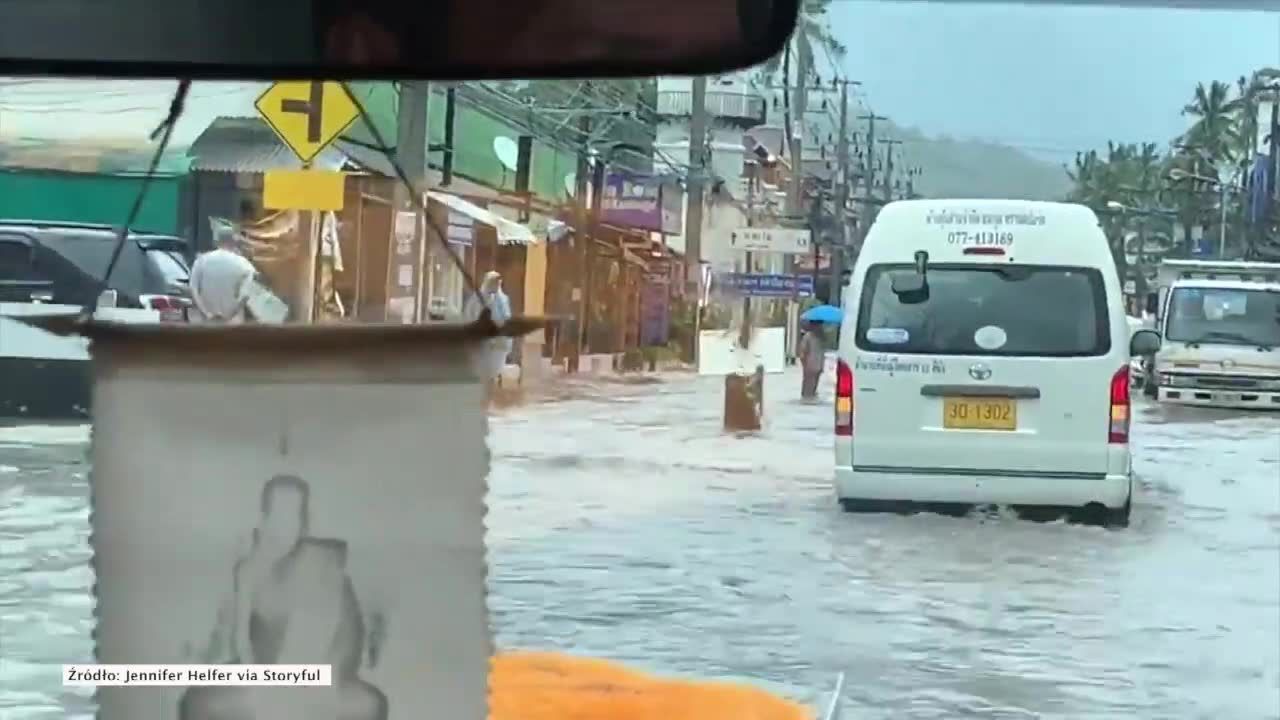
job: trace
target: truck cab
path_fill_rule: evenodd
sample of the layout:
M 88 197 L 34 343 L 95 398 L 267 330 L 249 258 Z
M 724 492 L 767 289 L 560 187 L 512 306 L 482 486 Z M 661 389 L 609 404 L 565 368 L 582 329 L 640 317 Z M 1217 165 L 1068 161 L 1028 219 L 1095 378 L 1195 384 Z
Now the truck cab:
M 1160 402 L 1231 408 L 1280 410 L 1280 264 L 1260 263 L 1198 263 L 1194 261 L 1176 261 L 1175 272 L 1162 272 L 1156 326 L 1163 336 L 1161 348 L 1152 359 L 1146 387 Z

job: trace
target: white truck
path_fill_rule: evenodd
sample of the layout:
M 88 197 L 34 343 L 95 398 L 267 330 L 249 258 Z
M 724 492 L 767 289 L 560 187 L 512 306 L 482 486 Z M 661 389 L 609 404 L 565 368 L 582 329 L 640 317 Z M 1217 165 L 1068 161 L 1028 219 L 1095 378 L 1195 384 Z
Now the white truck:
M 1168 260 L 1160 265 L 1154 297 L 1155 327 L 1164 339 L 1159 353 L 1147 360 L 1143 387 L 1147 395 L 1168 403 L 1248 409 L 1280 409 L 1280 263 Z

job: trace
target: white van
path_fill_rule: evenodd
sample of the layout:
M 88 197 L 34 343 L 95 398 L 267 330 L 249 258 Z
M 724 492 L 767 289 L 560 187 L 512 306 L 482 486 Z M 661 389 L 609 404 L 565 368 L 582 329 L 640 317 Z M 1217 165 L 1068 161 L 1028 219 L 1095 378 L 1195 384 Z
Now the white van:
M 1159 336 L 1148 329 L 1131 334 L 1116 268 L 1098 218 L 1086 206 L 1013 200 L 919 200 L 885 205 L 869 232 L 845 292 L 836 381 L 835 421 L 836 491 L 845 510 L 891 510 L 902 504 L 1044 506 L 1079 512 L 1104 524 L 1124 525 L 1128 520 L 1131 497 L 1129 355 L 1150 353 L 1159 348 Z

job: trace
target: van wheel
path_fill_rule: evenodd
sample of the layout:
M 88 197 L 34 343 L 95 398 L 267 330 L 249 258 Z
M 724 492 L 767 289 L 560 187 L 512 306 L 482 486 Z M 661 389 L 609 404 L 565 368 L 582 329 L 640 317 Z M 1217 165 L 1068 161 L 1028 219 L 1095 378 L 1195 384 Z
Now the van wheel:
M 1107 508 L 1105 515 L 1105 526 L 1113 528 L 1125 528 L 1129 527 L 1130 523 L 1132 504 L 1132 497 L 1130 496 L 1121 508 Z
M 1107 528 L 1123 528 L 1128 527 L 1131 513 L 1131 498 L 1121 508 L 1110 508 L 1095 502 L 1087 504 L 1077 512 L 1072 513 L 1076 522 L 1088 525 Z

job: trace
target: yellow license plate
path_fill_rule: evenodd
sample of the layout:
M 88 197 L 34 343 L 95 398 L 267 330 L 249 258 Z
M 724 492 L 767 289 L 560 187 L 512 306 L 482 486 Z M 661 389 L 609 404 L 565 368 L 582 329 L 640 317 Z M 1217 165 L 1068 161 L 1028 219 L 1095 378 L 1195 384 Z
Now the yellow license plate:
M 1013 431 L 1017 429 L 1017 404 L 1013 398 L 995 398 L 949 397 L 943 399 L 943 427 L 947 429 L 971 429 Z

